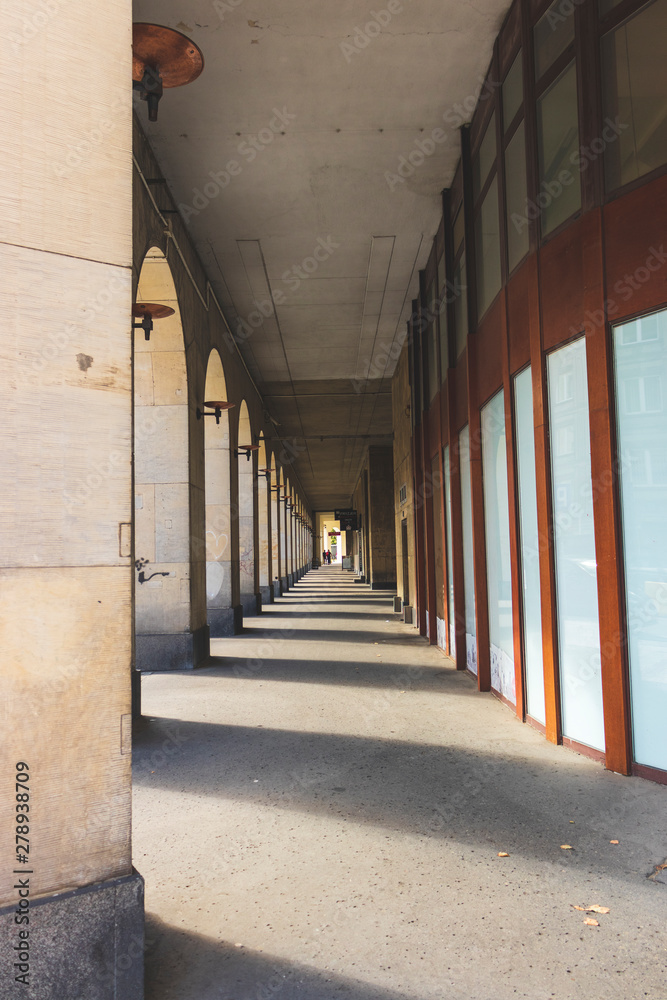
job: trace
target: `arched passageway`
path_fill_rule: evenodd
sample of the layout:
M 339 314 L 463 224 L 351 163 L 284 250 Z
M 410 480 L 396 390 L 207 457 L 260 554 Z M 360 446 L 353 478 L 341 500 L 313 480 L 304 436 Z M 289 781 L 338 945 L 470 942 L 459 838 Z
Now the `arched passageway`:
M 160 249 L 154 246 L 147 253 L 141 269 L 137 291 L 137 301 L 165 304 L 174 310 L 173 315 L 156 323 L 148 341 L 139 327 L 134 333 L 134 537 L 136 666 L 138 670 L 176 669 L 193 666 L 190 587 L 190 522 L 187 372 L 180 309 L 169 263 Z
M 271 566 L 272 558 L 270 485 L 271 469 L 268 463 L 266 444 L 263 434 L 260 434 L 257 458 L 258 467 L 257 482 L 258 540 L 258 572 L 259 592 L 262 605 L 270 603 L 271 599 Z
M 280 529 L 280 471 L 273 456 L 272 458 L 271 479 L 271 505 L 272 527 L 272 565 L 274 598 L 279 596 L 281 592 L 282 560 Z
M 206 544 L 206 581 L 207 615 L 210 633 L 214 637 L 232 634 L 234 630 L 234 616 L 232 608 L 231 530 L 230 511 L 231 500 L 229 415 L 227 409 L 221 408 L 218 417 L 208 416 L 204 419 L 205 476 Z M 214 349 L 210 354 L 207 367 L 204 400 L 214 402 L 227 402 L 227 390 L 223 367 L 218 351 Z
M 256 601 L 257 587 L 255 557 L 255 470 L 257 466 L 256 453 L 250 449 L 254 442 L 248 408 L 245 399 L 241 405 L 239 413 L 237 453 L 238 483 L 238 517 L 240 602 L 244 616 L 256 613 Z

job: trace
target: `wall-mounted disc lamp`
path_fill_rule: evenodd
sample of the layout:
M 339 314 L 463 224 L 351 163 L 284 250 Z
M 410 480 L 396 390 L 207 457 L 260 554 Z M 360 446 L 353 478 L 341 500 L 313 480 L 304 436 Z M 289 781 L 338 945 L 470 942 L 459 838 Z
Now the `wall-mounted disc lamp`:
M 134 23 L 133 28 L 133 66 L 132 71 L 133 87 L 147 103 L 149 121 L 156 122 L 158 115 L 158 105 L 164 89 L 185 85 L 195 80 L 202 72 L 204 65 L 203 55 L 197 45 L 189 38 L 178 31 L 161 25 L 146 23 Z
M 263 475 L 265 476 L 267 480 L 269 480 L 271 476 L 273 470 L 269 467 L 270 468 L 263 468 L 258 470 L 258 473 Z
M 135 317 L 141 317 L 141 322 L 133 322 L 133 329 L 140 328 L 144 330 L 146 342 L 150 340 L 150 334 L 153 329 L 153 320 L 157 320 L 165 318 L 174 314 L 175 310 L 168 306 L 162 304 L 137 302 L 132 305 L 132 315 Z
M 231 409 L 236 405 L 231 402 L 218 400 L 216 401 L 204 401 L 204 407 L 209 408 L 210 412 L 203 411 L 198 407 L 196 411 L 197 420 L 209 416 L 215 416 L 216 422 L 219 425 L 221 417 L 223 411 Z
M 240 445 L 234 452 L 235 457 L 239 458 L 241 454 L 245 454 L 246 459 L 250 461 L 252 453 L 260 450 L 260 446 L 257 444 L 251 444 L 249 445 Z
M 291 495 L 285 495 L 284 497 L 280 497 L 280 501 L 285 503 L 287 504 L 291 499 Z

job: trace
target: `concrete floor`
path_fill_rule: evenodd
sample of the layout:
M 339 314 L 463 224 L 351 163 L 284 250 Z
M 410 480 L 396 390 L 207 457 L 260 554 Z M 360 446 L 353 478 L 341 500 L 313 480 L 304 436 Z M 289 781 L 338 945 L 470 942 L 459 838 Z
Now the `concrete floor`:
M 667 856 L 667 787 L 611 774 L 589 759 L 549 744 L 490 695 L 478 695 L 472 680 L 393 615 L 390 598 L 329 567 L 312 572 L 237 637 L 212 641 L 212 667 L 191 672 L 147 675 L 143 679 L 145 724 L 135 742 L 134 863 L 146 880 L 147 935 L 146 1000 L 545 1000 L 667 999 L 667 884 L 646 878 Z M 586 914 L 573 906 L 608 906 L 597 927 L 584 925 Z

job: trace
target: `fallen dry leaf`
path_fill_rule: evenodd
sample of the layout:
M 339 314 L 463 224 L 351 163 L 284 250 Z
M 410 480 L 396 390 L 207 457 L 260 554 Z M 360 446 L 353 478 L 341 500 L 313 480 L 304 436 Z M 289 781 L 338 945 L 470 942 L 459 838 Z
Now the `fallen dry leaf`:
M 585 912 L 585 907 L 580 906 L 576 905 L 573 904 L 573 908 L 576 910 Z
M 592 912 L 600 914 L 607 914 L 610 912 L 610 908 L 601 906 L 597 904 L 593 904 L 586 907 L 586 912 Z
M 508 857 L 510 856 L 509 853 L 505 852 L 498 852 L 497 856 L 500 857 Z
M 599 926 L 599 922 L 593 918 L 587 918 L 583 921 L 585 925 L 592 926 Z
M 610 844 L 617 845 L 619 844 L 619 840 L 610 840 Z
M 560 845 L 562 850 L 572 850 L 574 849 L 571 845 L 567 844 L 562 844 L 564 845 Z

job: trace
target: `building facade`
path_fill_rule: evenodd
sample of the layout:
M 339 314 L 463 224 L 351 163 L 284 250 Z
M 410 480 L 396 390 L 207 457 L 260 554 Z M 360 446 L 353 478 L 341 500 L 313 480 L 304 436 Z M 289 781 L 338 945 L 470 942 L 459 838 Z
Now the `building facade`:
M 610 770 L 667 780 L 667 529 L 661 515 L 667 495 L 667 268 L 665 212 L 667 193 L 667 79 L 660 45 L 667 25 L 667 2 L 514 2 L 502 26 L 472 120 L 461 128 L 461 159 L 451 184 L 443 193 L 443 216 L 419 288 L 394 384 L 395 466 L 413 470 L 396 476 L 396 496 L 399 591 L 408 607 L 415 603 L 418 629 L 474 675 L 480 691 L 492 691 L 523 719 L 543 731 L 547 738 L 600 758 Z M 405 392 L 405 369 L 409 370 L 410 399 Z M 413 558 L 417 580 L 408 583 Z

